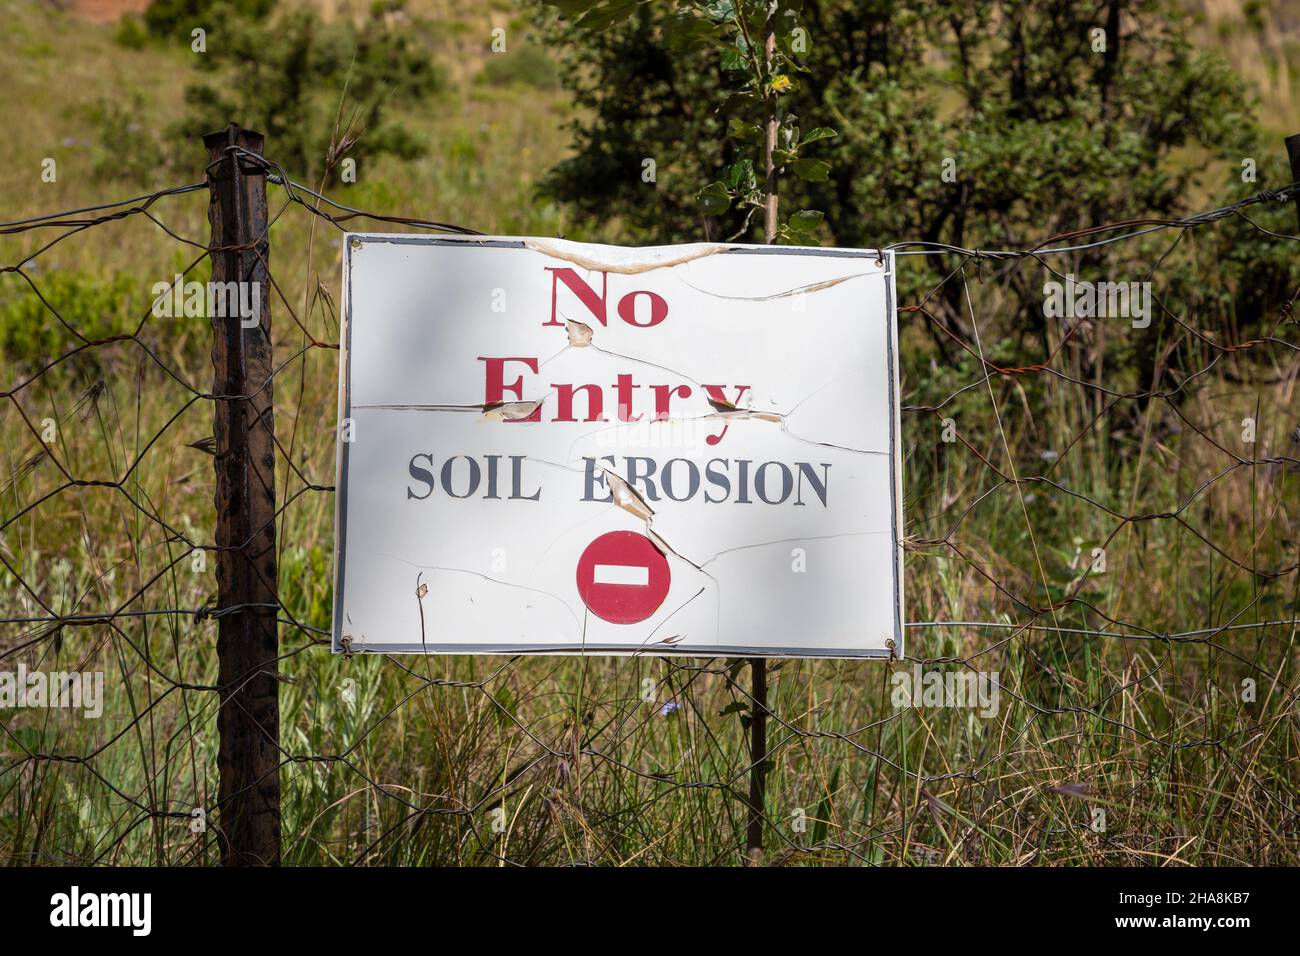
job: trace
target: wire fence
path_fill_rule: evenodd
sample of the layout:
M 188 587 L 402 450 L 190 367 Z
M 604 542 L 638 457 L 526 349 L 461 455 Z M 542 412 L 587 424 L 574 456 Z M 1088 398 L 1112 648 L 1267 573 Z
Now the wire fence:
M 1118 342 L 1094 315 L 1038 324 L 1041 358 L 1026 363 L 995 328 L 1019 269 L 1063 280 L 1097 251 L 1239 223 L 1279 245 L 1298 240 L 1254 222 L 1251 209 L 1287 206 L 1300 194 L 1297 184 L 1181 220 L 1136 220 L 1079 230 L 1015 251 L 907 242 L 888 247 L 939 264 L 938 282 L 902 309 L 909 654 L 897 662 L 770 661 L 766 861 L 772 863 L 1300 863 L 1295 653 L 1300 535 L 1295 294 L 1247 337 L 1157 299 L 1150 378 L 1105 361 Z M 210 864 L 219 860 L 216 712 L 237 688 L 217 682 L 215 622 L 255 609 L 214 599 L 212 423 L 216 405 L 250 400 L 206 388 L 207 324 L 158 314 L 152 273 L 124 298 L 148 304 L 128 321 L 84 315 L 82 289 L 62 280 L 71 245 L 107 229 L 146 229 L 186 258 L 175 285 L 204 274 L 216 249 L 167 222 L 196 217 L 200 182 L 113 203 L 1 223 L 0 310 L 6 356 L 3 486 L 0 490 L 0 668 L 11 696 L 0 696 L 0 851 L 10 863 Z M 262 664 L 279 681 L 283 861 L 306 864 L 436 863 L 471 865 L 740 863 L 751 758 L 743 734 L 755 708 L 740 660 L 335 656 L 329 650 L 337 336 L 336 237 L 357 220 L 471 234 L 451 224 L 361 212 L 294 181 L 276 164 L 237 148 L 243 160 L 265 164 L 274 190 L 268 280 L 274 302 L 278 600 L 279 656 Z M 306 265 L 302 280 L 276 280 L 274 260 Z M 963 686 L 978 696 L 953 707 Z

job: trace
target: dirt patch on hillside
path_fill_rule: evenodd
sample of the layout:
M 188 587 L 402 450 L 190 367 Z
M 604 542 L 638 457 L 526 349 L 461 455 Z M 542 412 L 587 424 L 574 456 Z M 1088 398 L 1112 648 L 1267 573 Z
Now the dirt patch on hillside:
M 69 0 L 65 7 L 71 13 L 83 19 L 98 23 L 112 23 L 118 21 L 125 13 L 141 13 L 148 5 L 150 0 Z

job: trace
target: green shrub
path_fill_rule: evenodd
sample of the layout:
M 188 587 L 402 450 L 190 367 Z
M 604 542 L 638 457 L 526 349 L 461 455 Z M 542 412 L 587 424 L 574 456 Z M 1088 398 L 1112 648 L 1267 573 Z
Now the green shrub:
M 539 89 L 556 89 L 559 82 L 558 67 L 546 54 L 539 45 L 528 45 L 505 53 L 491 55 L 478 77 L 478 81 L 495 87 L 521 86 Z
M 140 117 L 148 115 L 148 108 L 138 93 L 125 103 L 104 99 L 89 104 L 82 111 L 94 131 L 90 171 L 97 181 L 127 181 L 143 187 L 152 185 L 158 178 L 164 155 L 160 142 L 140 121 Z
M 419 101 L 439 89 L 441 77 L 424 47 L 417 25 L 389 22 L 405 16 L 392 11 L 401 5 L 389 4 L 358 24 L 344 18 L 327 24 L 309 8 L 290 8 L 265 24 L 252 17 L 229 16 L 222 19 L 222 42 L 210 44 L 207 56 L 197 58 L 197 67 L 213 79 L 186 86 L 187 117 L 171 129 L 172 141 L 188 145 L 199 135 L 235 121 L 266 134 L 267 152 L 293 174 L 314 182 L 346 156 L 358 160 L 388 153 L 407 160 L 423 154 L 426 145 L 388 116 L 391 106 Z M 238 71 L 240 83 L 229 83 L 230 70 Z
M 116 29 L 114 35 L 115 42 L 122 47 L 129 49 L 141 49 L 148 43 L 150 36 L 149 30 L 142 18 L 134 14 L 127 13 L 123 16 Z
M 26 269 L 40 296 L 21 275 L 7 274 L 0 283 L 0 355 L 6 363 L 17 363 L 30 366 L 44 363 L 84 344 L 77 334 L 95 340 L 133 332 L 141 319 L 148 300 L 149 289 L 135 276 L 118 274 L 106 279 L 94 274 L 44 267 Z M 150 319 L 151 323 L 174 320 Z
M 215 24 L 222 23 L 232 15 L 259 21 L 265 19 L 274 7 L 276 0 L 153 0 L 144 13 L 144 23 L 152 34 L 161 38 L 174 39 L 183 38 L 187 46 L 190 41 L 191 31 L 197 27 L 211 31 Z

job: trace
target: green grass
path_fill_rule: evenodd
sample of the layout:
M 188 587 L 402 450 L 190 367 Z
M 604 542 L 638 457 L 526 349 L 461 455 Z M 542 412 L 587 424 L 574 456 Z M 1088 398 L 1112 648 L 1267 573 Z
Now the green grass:
M 1164 401 L 1103 412 L 1105 396 L 1058 378 L 995 375 L 991 397 L 974 363 L 940 362 L 918 312 L 902 315 L 905 405 L 932 406 L 977 380 L 939 413 L 918 409 L 905 414 L 908 620 L 984 621 L 1155 634 L 1144 640 L 954 626 L 911 630 L 908 654 L 997 672 L 1005 689 L 998 717 L 985 721 L 962 709 L 895 709 L 888 677 L 904 664 L 790 661 L 772 663 L 767 862 L 774 864 L 1298 864 L 1295 626 L 1229 629 L 1209 640 L 1162 641 L 1163 633 L 1297 618 L 1297 573 L 1253 574 L 1296 565 L 1299 473 L 1288 464 L 1235 466 L 1234 458 L 1292 456 L 1294 353 L 1258 350 L 1231 359 L 1235 372 L 1260 374 L 1269 357 L 1278 363 L 1275 385 L 1238 385 L 1216 373 L 1198 380 L 1179 409 L 1227 451 L 1195 433 Z M 338 658 L 315 631 L 284 626 L 281 700 L 285 861 L 292 864 L 738 864 L 743 857 L 749 676 L 741 662 L 602 658 Z M 206 320 L 145 320 L 151 288 L 199 255 L 139 216 L 76 234 L 41 255 L 31 277 L 73 328 L 92 338 L 137 330 L 137 338 L 94 347 L 23 384 L 48 361 L 80 344 L 11 273 L 0 278 L 0 337 L 10 398 L 0 404 L 0 618 L 198 607 L 215 603 L 214 562 L 195 572 L 187 543 L 213 540 L 213 459 L 195 444 L 211 435 L 211 404 L 194 396 L 212 381 Z M 130 865 L 215 863 L 213 833 L 191 833 L 189 813 L 216 801 L 216 707 L 215 682 L 215 622 L 184 614 L 117 617 L 112 624 L 3 624 L 0 665 L 106 671 L 105 717 L 94 722 L 60 710 L 0 711 L 0 859 L 15 864 L 112 862 Z M 581 226 L 535 198 L 531 184 L 564 152 L 568 105 L 559 91 L 478 82 L 482 54 L 457 63 L 453 90 L 405 119 L 434 143 L 430 157 L 408 164 L 386 159 L 332 195 L 375 211 L 438 218 L 501 234 L 581 233 Z M 285 301 L 275 301 L 277 434 L 294 467 L 281 460 L 280 586 L 288 617 L 327 630 L 331 604 L 332 496 L 302 486 L 333 483 L 339 233 L 291 206 L 271 229 L 271 264 Z M 99 181 L 79 100 L 86 89 L 141 97 L 143 115 L 159 130 L 176 117 L 188 64 L 181 52 L 115 47 L 111 30 L 5 0 L 0 55 L 23 57 L 9 100 L 24 105 L 0 164 L 3 218 L 88 204 L 141 188 Z M 995 282 L 972 287 L 983 330 L 1008 365 L 1038 361 L 1038 344 L 1013 346 Z M 178 235 L 206 242 L 206 194 L 163 199 L 154 211 Z M 1141 387 L 1065 349 L 1062 371 L 1118 390 Z M 466 5 L 449 41 L 472 53 L 493 15 Z M 0 264 L 14 264 L 57 232 L 0 237 Z M 1027 477 L 1044 475 L 1089 501 L 1040 482 L 1003 484 L 982 460 Z M 1092 546 L 1106 547 L 1107 573 L 1084 573 Z M 1257 445 L 1241 444 L 1240 418 L 1259 418 Z M 59 182 L 40 183 L 40 159 L 58 158 Z M 940 418 L 953 417 L 963 441 L 942 443 Z M 1125 515 L 1180 513 L 1181 519 L 1121 520 L 1097 505 Z M 1033 617 L 1022 601 L 1051 602 L 1062 607 Z M 51 447 L 38 436 L 45 418 L 58 423 Z M 77 479 L 121 484 L 69 486 L 56 461 Z M 1254 702 L 1241 699 L 1246 678 L 1257 683 Z

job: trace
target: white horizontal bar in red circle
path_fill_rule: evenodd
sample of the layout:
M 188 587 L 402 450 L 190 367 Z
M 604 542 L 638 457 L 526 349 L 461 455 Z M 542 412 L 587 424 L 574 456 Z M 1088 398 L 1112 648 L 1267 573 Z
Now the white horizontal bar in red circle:
M 596 564 L 593 569 L 593 583 L 634 586 L 649 586 L 649 567 L 639 566 Z

